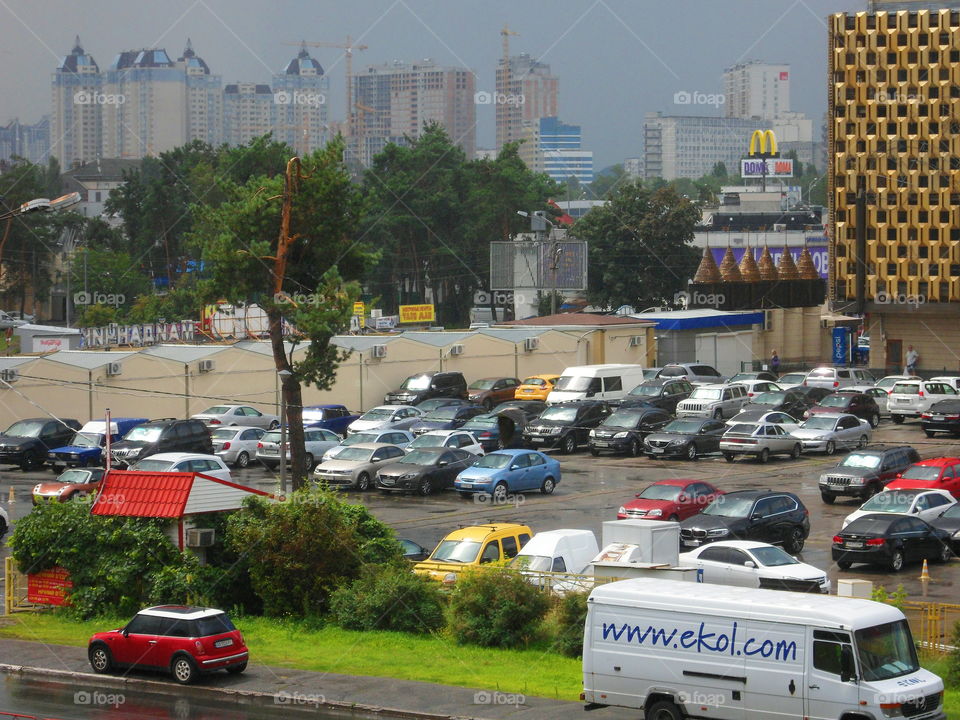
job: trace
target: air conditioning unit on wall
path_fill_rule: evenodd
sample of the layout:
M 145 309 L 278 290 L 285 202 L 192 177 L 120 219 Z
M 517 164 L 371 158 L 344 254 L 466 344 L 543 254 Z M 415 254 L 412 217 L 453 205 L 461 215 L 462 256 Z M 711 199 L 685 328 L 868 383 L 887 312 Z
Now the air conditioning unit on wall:
M 4 383 L 11 384 L 17 381 L 19 376 L 18 370 L 14 368 L 7 368 L 9 369 L 0 370 L 0 378 Z
M 524 350 L 529 352 L 539 349 L 539 338 L 535 337 L 531 337 L 524 340 Z
M 372 357 L 377 358 L 385 358 L 387 354 L 387 346 L 382 344 L 377 345 L 372 345 Z
M 199 361 L 199 372 L 204 373 L 213 371 L 215 367 L 215 361 L 211 359 L 205 359 Z
M 214 545 L 215 541 L 215 530 L 211 528 L 191 528 L 186 531 L 186 547 L 210 547 Z
M 106 365 L 106 376 L 118 376 L 122 374 L 122 364 L 118 362 L 111 362 Z
M 464 350 L 464 346 L 461 344 L 455 344 L 451 346 L 449 353 L 452 356 L 458 356 L 463 354 Z
M 630 336 L 629 347 L 637 347 L 643 345 L 643 336 Z

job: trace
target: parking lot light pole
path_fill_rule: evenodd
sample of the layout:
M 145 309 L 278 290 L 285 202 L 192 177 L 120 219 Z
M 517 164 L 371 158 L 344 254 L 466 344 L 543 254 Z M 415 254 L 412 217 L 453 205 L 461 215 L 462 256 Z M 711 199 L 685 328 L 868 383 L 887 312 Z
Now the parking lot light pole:
M 287 431 L 286 414 L 285 381 L 293 374 L 290 370 L 284 369 L 277 372 L 280 379 L 280 442 L 279 446 L 280 490 L 281 495 L 286 495 L 286 446 Z

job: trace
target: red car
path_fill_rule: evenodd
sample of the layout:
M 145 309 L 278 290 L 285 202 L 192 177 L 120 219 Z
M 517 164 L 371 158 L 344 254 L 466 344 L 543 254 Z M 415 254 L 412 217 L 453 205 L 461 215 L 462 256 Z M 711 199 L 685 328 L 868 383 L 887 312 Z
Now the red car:
M 960 498 L 960 458 L 954 457 L 941 457 L 917 462 L 907 468 L 901 473 L 885 488 L 890 490 L 901 489 L 940 489 L 949 492 L 956 498 Z
M 659 481 L 649 486 L 632 500 L 619 507 L 617 519 L 660 519 L 672 521 L 680 521 L 697 514 L 718 496 L 725 493 L 709 483 L 700 480 L 680 479 L 669 479 Z
M 124 628 L 93 634 L 88 645 L 88 657 L 93 670 L 98 673 L 106 673 L 118 667 L 133 667 L 168 671 L 178 683 L 187 684 L 193 681 L 198 675 L 223 669 L 233 674 L 242 673 L 247 665 L 249 653 L 242 636 L 225 613 L 217 609 L 174 605 L 150 607 L 137 613 Z

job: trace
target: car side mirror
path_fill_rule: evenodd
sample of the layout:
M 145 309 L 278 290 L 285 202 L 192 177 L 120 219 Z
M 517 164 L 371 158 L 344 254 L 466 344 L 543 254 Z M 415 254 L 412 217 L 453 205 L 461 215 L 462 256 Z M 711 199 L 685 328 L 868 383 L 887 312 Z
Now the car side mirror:
M 515 464 L 513 464 L 510 466 L 510 470 L 515 470 L 519 468 L 519 466 Z
M 757 521 L 763 519 L 764 516 L 760 513 L 755 513 L 751 515 L 751 521 Z
M 641 493 L 636 493 L 635 496 L 637 499 L 641 498 Z
M 443 460 L 439 460 L 437 464 L 442 467 L 443 466 L 445 466 L 449 464 L 448 461 Z
M 129 632 L 128 628 L 124 627 L 121 631 L 121 634 L 126 638 L 128 638 L 130 633 Z
M 685 503 L 690 501 L 689 497 L 682 494 L 678 496 L 677 501 L 680 503 Z
M 751 568 L 756 568 L 756 564 L 752 561 L 748 560 L 743 563 L 744 567 Z

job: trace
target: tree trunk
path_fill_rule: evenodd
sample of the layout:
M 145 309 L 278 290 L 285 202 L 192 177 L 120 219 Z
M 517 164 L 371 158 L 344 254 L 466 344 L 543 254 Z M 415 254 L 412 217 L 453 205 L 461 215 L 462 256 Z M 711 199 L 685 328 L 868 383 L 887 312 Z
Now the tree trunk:
M 270 307 L 267 311 L 271 344 L 277 372 L 288 371 L 292 373 L 282 379 L 281 389 L 286 407 L 286 416 L 280 419 L 280 423 L 287 422 L 287 440 L 290 449 L 291 469 L 291 487 L 294 492 L 304 485 L 306 474 L 304 429 L 302 418 L 302 394 L 300 381 L 295 375 L 286 355 L 282 330 L 282 317 L 277 307 Z

